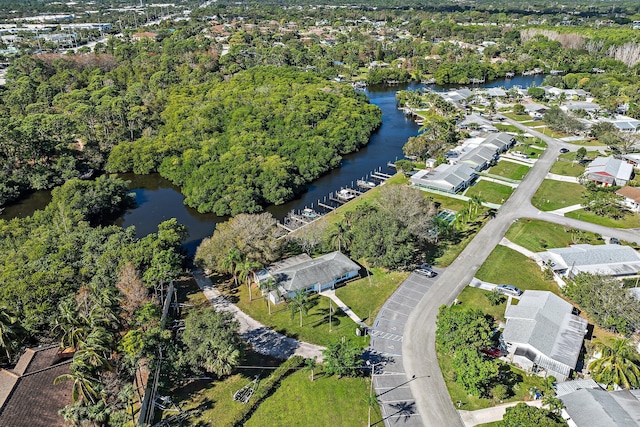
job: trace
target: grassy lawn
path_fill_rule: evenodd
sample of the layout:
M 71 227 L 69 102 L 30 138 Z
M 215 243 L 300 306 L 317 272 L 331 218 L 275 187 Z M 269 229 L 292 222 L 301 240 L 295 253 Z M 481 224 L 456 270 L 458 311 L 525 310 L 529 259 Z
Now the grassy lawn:
M 521 134 L 525 132 L 521 129 L 513 125 L 507 124 L 495 123 L 494 126 L 496 128 L 500 131 L 505 132 L 511 132 Z
M 445 267 L 451 264 L 465 248 L 485 224 L 489 217 L 482 213 L 478 213 L 477 217 L 464 225 L 462 229 L 459 232 L 458 240 L 454 242 L 442 241 L 437 244 L 434 249 L 429 251 L 429 262 L 438 266 Z
M 561 175 L 568 176 L 577 177 L 583 174 L 586 168 L 577 162 L 569 162 L 560 160 L 554 163 L 554 164 L 550 170 L 551 173 Z
M 512 112 L 510 113 L 503 113 L 504 116 L 516 121 L 521 122 L 533 120 L 532 119 L 528 114 L 517 114 Z
M 543 154 L 544 150 L 543 150 L 529 146 L 524 146 L 526 147 L 520 147 L 520 150 L 530 158 L 532 159 L 536 159 L 540 157 Z
M 350 318 L 340 311 L 334 312 L 331 317 L 331 333 L 329 329 L 329 319 L 330 299 L 315 294 L 310 295 L 312 306 L 309 310 L 307 316 L 303 315 L 303 327 L 299 324 L 299 312 L 292 318 L 286 303 L 282 303 L 275 306 L 271 305 L 271 315 L 269 315 L 266 301 L 261 295 L 257 287 L 253 288 L 253 301 L 250 302 L 247 286 L 241 285 L 237 287 L 231 282 L 217 283 L 218 289 L 222 292 L 244 312 L 265 325 L 285 335 L 322 346 L 339 339 L 343 336 L 353 340 L 364 347 L 368 344 L 368 337 L 355 337 L 356 324 Z M 334 311 L 337 308 L 333 304 Z
M 572 136 L 570 135 L 559 131 L 555 131 L 545 126 L 544 127 L 534 129 L 542 133 L 547 136 L 550 136 L 554 138 L 562 138 Z
M 467 308 L 478 309 L 494 317 L 496 321 L 504 321 L 504 314 L 506 307 L 506 301 L 498 305 L 491 305 L 486 297 L 489 291 L 467 286 L 463 290 L 457 297 L 458 303 L 455 307 L 461 309 Z
M 561 225 L 534 219 L 520 219 L 513 223 L 507 232 L 506 237 L 513 242 L 534 252 L 540 252 L 546 250 L 546 248 L 555 248 L 566 247 L 573 243 L 605 244 L 599 235 L 587 231 L 571 229 Z
M 451 400 L 457 406 L 457 402 L 461 402 L 460 409 L 469 411 L 491 407 L 501 403 L 492 399 L 476 397 L 468 394 L 461 385 L 453 381 L 454 375 L 454 369 L 452 365 L 452 358 L 447 355 L 443 356 L 436 345 L 438 356 L 439 365 L 443 374 Z M 536 376 L 529 375 L 523 371 L 508 365 L 501 361 L 496 361 L 501 367 L 501 372 L 506 372 L 510 371 L 515 383 L 513 394 L 510 398 L 504 400 L 502 403 L 514 401 L 519 401 L 530 400 L 529 391 L 530 387 L 536 387 L 543 390 L 543 378 Z
M 309 378 L 309 372 L 302 370 L 287 377 L 273 395 L 264 401 L 245 425 L 249 427 L 256 426 L 311 426 L 324 427 L 343 426 L 367 426 L 369 408 L 366 400 L 369 395 L 369 378 L 344 378 L 316 376 L 313 383 Z M 372 424 L 382 423 L 379 407 L 371 410 Z
M 470 197 L 477 195 L 483 198 L 485 202 L 500 204 L 504 203 L 510 196 L 514 190 L 512 187 L 495 183 L 490 181 L 480 180 L 474 185 L 466 190 L 464 194 L 465 196 Z
M 587 140 L 570 141 L 566 141 L 566 144 L 567 143 L 580 146 L 604 146 L 606 145 L 602 143 L 595 139 L 585 139 Z
M 441 209 L 449 209 L 455 211 L 459 211 L 463 209 L 467 206 L 467 201 L 463 200 L 438 194 L 428 192 L 424 191 L 425 197 L 432 199 L 435 202 L 440 204 Z
M 170 394 L 174 402 L 184 410 L 199 409 L 199 413 L 188 420 L 188 425 L 195 426 L 218 426 L 223 427 L 231 425 L 235 416 L 243 409 L 243 404 L 232 400 L 235 392 L 253 380 L 256 375 L 265 378 L 271 374 L 272 369 L 255 369 L 239 369 L 237 373 L 216 381 L 210 380 L 193 381 L 183 385 L 178 385 Z M 275 367 L 279 365 L 278 361 L 256 353 L 248 352 L 243 363 L 244 365 L 253 366 Z M 176 414 L 166 410 L 163 414 L 163 419 Z
M 636 214 L 627 214 L 624 218 L 619 220 L 597 215 L 591 212 L 581 209 L 565 214 L 565 216 L 608 227 L 617 228 L 640 228 L 640 217 Z
M 580 184 L 574 183 L 564 182 L 545 179 L 540 186 L 534 195 L 531 202 L 534 206 L 543 211 L 550 211 L 582 203 L 582 193 L 584 189 Z
M 489 169 L 488 173 L 495 175 L 502 176 L 506 178 L 517 180 L 522 180 L 531 168 L 527 166 L 503 160 L 498 162 L 497 165 Z
M 560 292 L 556 283 L 552 280 L 547 280 L 544 276 L 539 266 L 533 261 L 522 254 L 512 249 L 499 245 L 492 252 L 476 274 L 478 279 L 492 283 L 501 284 L 511 284 L 523 290 L 540 290 L 549 291 L 559 294 Z
M 369 325 L 372 324 L 382 306 L 393 293 L 396 289 L 408 276 L 409 272 L 389 272 L 379 268 L 371 268 L 373 275 L 369 278 L 365 277 L 361 279 L 351 282 L 337 289 L 336 294 L 353 312 Z

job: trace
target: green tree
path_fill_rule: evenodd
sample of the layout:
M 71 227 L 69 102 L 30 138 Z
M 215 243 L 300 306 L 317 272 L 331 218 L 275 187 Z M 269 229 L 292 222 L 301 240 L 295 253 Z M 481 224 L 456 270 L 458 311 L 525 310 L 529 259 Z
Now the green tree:
M 601 356 L 588 365 L 593 377 L 597 382 L 612 385 L 614 384 L 620 387 L 628 389 L 638 388 L 640 385 L 640 370 L 638 354 L 629 339 L 621 338 L 612 338 L 608 343 L 597 340 L 594 346 L 594 350 Z
M 518 103 L 514 105 L 513 110 L 514 113 L 520 115 L 525 114 L 526 109 L 525 108 L 522 104 Z
M 494 322 L 492 318 L 483 313 L 479 310 L 466 308 L 460 309 L 443 305 L 440 307 L 437 319 L 436 341 L 438 345 L 443 347 L 447 353 L 454 353 L 460 349 L 469 348 L 479 350 L 481 347 L 488 346 L 494 329 Z
M 330 231 L 329 236 L 329 241 L 332 247 L 338 251 L 347 250 L 351 239 L 349 228 L 345 222 L 346 221 L 340 221 L 336 223 L 334 228 Z
M 71 373 L 58 376 L 54 380 L 54 385 L 67 381 L 73 381 L 72 392 L 72 399 L 74 404 L 80 402 L 87 402 L 92 404 L 96 403 L 100 393 L 98 388 L 99 384 L 97 379 L 89 376 L 83 369 L 74 369 L 72 366 Z
M 359 346 L 344 339 L 341 341 L 329 344 L 326 349 L 322 351 L 324 368 L 325 372 L 330 375 L 338 375 L 338 377 L 347 376 L 355 376 L 361 365 L 361 357 L 362 351 Z
M 243 259 L 236 267 L 236 271 L 238 279 L 246 283 L 248 288 L 250 301 L 252 301 L 252 288 L 253 280 L 255 276 L 255 271 L 262 268 L 262 264 L 252 260 L 248 259 Z
M 516 405 L 517 406 L 507 408 L 502 422 L 500 423 L 501 427 L 556 427 L 567 426 L 566 422 L 549 411 L 545 409 L 533 407 L 521 402 Z
M 494 360 L 489 360 L 483 357 L 477 349 L 472 348 L 461 348 L 456 350 L 452 362 L 456 377 L 456 382 L 462 385 L 468 393 L 477 396 L 488 396 L 491 385 L 497 377 L 498 373 L 498 367 Z
M 185 319 L 185 328 L 181 337 L 183 346 L 182 361 L 193 370 L 197 372 L 201 370 L 212 373 L 220 377 L 230 374 L 239 363 L 241 359 L 243 345 L 238 333 L 239 325 L 237 321 L 233 319 L 233 315 L 227 312 L 218 312 L 211 308 L 191 309 Z
M 16 344 L 21 332 L 21 328 L 18 322 L 18 319 L 5 305 L 0 308 L 0 346 L 4 349 L 8 362 L 12 362 L 12 357 L 11 353 L 15 350 L 17 346 Z
M 307 315 L 309 310 L 311 307 L 311 302 L 308 294 L 305 290 L 301 289 L 295 292 L 294 296 L 287 299 L 287 306 L 290 310 L 291 318 L 292 320 L 299 312 L 300 326 L 301 328 L 303 325 L 303 315 Z

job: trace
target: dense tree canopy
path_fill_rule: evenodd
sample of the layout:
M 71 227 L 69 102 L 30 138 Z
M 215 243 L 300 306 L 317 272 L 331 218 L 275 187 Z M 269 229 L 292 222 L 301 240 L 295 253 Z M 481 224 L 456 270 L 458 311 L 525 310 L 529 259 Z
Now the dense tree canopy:
M 142 138 L 133 143 L 122 143 L 113 149 L 107 167 L 111 171 L 145 173 L 157 170 L 181 188 L 186 196 L 185 203 L 203 212 L 214 212 L 220 215 L 259 211 L 265 203 L 281 204 L 292 197 L 302 186 L 339 164 L 341 155 L 356 150 L 368 142 L 369 135 L 380 123 L 380 111 L 350 87 L 329 82 L 312 73 L 304 73 L 291 68 L 259 67 L 238 74 L 228 82 L 213 83 L 173 90 L 162 116 L 164 123 L 157 137 Z

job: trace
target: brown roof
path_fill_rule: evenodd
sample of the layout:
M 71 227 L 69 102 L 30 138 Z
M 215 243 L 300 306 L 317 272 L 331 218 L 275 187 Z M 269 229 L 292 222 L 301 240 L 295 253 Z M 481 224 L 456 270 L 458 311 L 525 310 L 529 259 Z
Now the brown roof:
M 147 32 L 142 32 L 134 34 L 133 33 L 132 37 L 137 39 L 146 38 L 154 39 L 156 38 L 158 34 L 157 33 Z
M 53 385 L 54 378 L 69 372 L 69 365 L 71 360 L 60 362 L 57 354 L 58 346 L 37 349 L 28 349 L 23 355 L 13 371 L 5 370 L 0 370 L 0 426 L 23 427 L 52 427 L 63 426 L 64 422 L 58 411 L 71 402 L 72 381 L 64 382 L 57 385 Z
M 636 202 L 640 203 L 640 189 L 633 187 L 627 186 L 625 186 L 616 191 L 616 194 L 621 195 Z

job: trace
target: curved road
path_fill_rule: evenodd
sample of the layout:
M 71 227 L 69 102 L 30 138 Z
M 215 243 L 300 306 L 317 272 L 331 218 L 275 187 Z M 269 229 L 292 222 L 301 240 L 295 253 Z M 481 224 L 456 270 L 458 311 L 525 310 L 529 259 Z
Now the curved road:
M 560 147 L 570 146 L 538 132 L 510 119 L 505 119 L 510 123 L 545 141 L 548 147 L 509 199 L 499 210 L 497 216 L 486 224 L 452 264 L 444 271 L 410 314 L 404 329 L 402 350 L 405 372 L 408 379 L 414 378 L 409 384 L 416 403 L 416 408 L 425 426 L 463 426 L 460 416 L 452 403 L 436 358 L 435 343 L 436 316 L 441 305 L 450 304 L 471 280 L 477 271 L 500 241 L 512 223 L 519 218 L 527 217 L 536 218 L 577 228 L 628 241 L 640 242 L 640 234 L 636 231 L 613 229 L 552 214 L 541 212 L 530 204 L 530 200 L 555 161 Z

